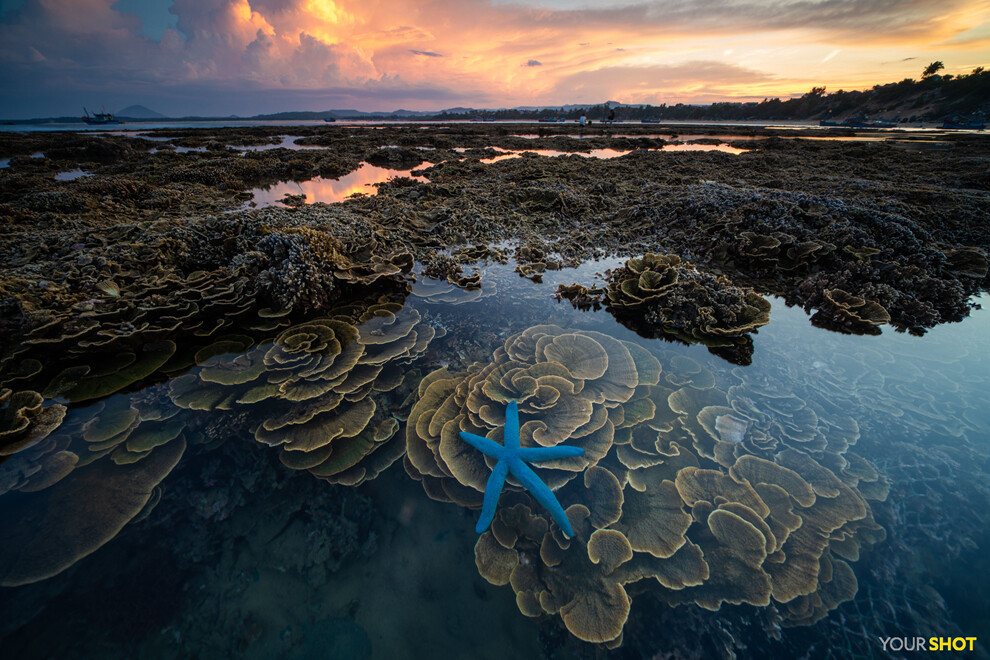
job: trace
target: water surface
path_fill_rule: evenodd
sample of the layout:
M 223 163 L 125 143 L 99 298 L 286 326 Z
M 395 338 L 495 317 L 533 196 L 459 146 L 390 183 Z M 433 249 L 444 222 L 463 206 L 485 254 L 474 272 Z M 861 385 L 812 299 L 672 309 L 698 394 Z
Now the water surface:
M 281 464 L 276 448 L 264 446 L 242 430 L 215 444 L 192 445 L 162 485 L 161 501 L 141 521 L 127 525 L 117 538 L 52 579 L 4 591 L 0 640 L 15 657 L 231 657 L 299 657 L 394 658 L 463 657 L 577 658 L 593 652 L 563 633 L 558 616 L 536 621 L 520 614 L 511 587 L 491 585 L 479 576 L 474 557 L 476 511 L 431 500 L 398 461 L 377 478 L 356 488 L 331 485 Z M 812 627 L 785 628 L 779 641 L 769 636 L 752 606 L 725 606 L 716 614 L 690 605 L 671 608 L 645 595 L 635 595 L 620 657 L 653 657 L 729 627 L 748 640 L 739 657 L 789 657 L 831 647 L 837 656 L 882 657 L 875 638 L 892 635 L 980 635 L 989 602 L 972 577 L 986 574 L 990 385 L 990 310 L 980 309 L 962 323 L 940 326 L 920 338 L 886 330 L 879 336 L 841 335 L 811 326 L 805 313 L 773 297 L 771 321 L 754 336 L 751 365 L 739 367 L 702 345 L 641 337 L 603 310 L 582 312 L 552 296 L 557 284 L 592 283 L 598 274 L 623 262 L 611 260 L 545 273 L 540 284 L 517 276 L 510 265 L 481 264 L 482 286 L 471 290 L 421 276 L 400 308 L 437 332 L 428 349 L 413 362 L 395 365 L 414 382 L 440 366 L 458 374 L 488 361 L 513 334 L 546 323 L 571 331 L 598 332 L 643 348 L 661 363 L 660 385 L 669 389 L 688 388 L 702 396 L 724 391 L 738 409 L 757 410 L 796 438 L 813 429 L 855 437 L 851 449 L 890 482 L 889 496 L 869 503 L 887 538 L 849 562 L 859 583 L 856 595 Z M 394 172 L 366 165 L 342 179 L 280 184 L 254 194 L 259 204 L 274 203 L 286 192 L 307 194 L 307 201 L 336 201 Z M 159 375 L 118 396 L 168 408 L 163 392 L 202 367 Z M 237 412 L 183 410 L 178 414 L 212 433 L 235 426 Z M 267 346 L 276 329 L 249 351 L 215 358 L 234 365 Z M 26 494 L 0 496 L 9 517 L 28 501 Z M 235 324 L 217 338 L 259 333 Z M 395 397 L 384 396 L 401 419 L 409 413 Z M 77 407 L 79 415 L 94 406 L 118 406 L 114 398 Z
M 408 170 L 399 170 L 379 167 L 363 162 L 357 169 L 336 179 L 318 177 L 302 182 L 287 181 L 250 190 L 256 206 L 268 206 L 281 203 L 285 195 L 305 195 L 306 203 L 322 202 L 326 203 L 339 202 L 355 194 L 375 194 L 374 184 L 384 182 L 394 177 L 408 177 L 421 182 L 428 182 L 425 177 L 410 175 Z M 420 168 L 430 167 L 433 163 L 421 163 Z

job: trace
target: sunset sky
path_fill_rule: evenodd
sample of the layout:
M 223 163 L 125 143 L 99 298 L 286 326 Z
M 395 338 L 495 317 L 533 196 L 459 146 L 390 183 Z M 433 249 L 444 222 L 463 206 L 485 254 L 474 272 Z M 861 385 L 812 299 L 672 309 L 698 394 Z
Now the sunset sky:
M 928 62 L 942 60 L 948 73 L 959 74 L 990 63 L 990 0 L 429 0 L 8 0 L 0 0 L 0 118 L 79 115 L 83 106 L 114 111 L 138 103 L 168 115 L 250 115 L 277 111 L 346 108 L 374 111 L 399 109 L 436 110 L 455 106 L 500 107 L 617 101 L 625 103 L 696 103 L 798 96 L 817 84 L 833 90 L 860 89 L 919 75 Z

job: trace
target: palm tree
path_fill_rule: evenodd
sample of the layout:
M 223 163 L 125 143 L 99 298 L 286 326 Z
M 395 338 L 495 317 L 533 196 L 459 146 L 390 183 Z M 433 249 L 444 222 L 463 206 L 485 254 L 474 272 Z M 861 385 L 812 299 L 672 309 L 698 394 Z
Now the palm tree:
M 945 68 L 943 63 L 940 61 L 936 61 L 929 64 L 925 69 L 922 74 L 922 79 L 926 79 L 931 77 L 938 73 L 941 70 Z

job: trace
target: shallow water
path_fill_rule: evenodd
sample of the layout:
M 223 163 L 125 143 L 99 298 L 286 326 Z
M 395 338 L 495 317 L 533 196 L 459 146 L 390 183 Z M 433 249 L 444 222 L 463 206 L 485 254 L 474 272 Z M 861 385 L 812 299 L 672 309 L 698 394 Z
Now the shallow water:
M 0 608 L 0 641 L 13 657 L 196 657 L 291 658 L 577 657 L 583 651 L 553 615 L 538 621 L 520 614 L 511 587 L 491 585 L 479 576 L 474 557 L 476 511 L 434 501 L 405 473 L 401 460 L 357 489 L 328 484 L 279 463 L 277 449 L 260 444 L 249 434 L 223 435 L 237 413 L 186 409 L 172 419 L 193 420 L 220 441 L 192 444 L 161 486 L 164 495 L 144 519 L 126 526 L 117 538 L 57 576 L 34 584 L 4 590 Z M 394 365 L 413 381 L 442 366 L 455 373 L 488 361 L 510 336 L 538 324 L 554 324 L 569 331 L 599 332 L 645 349 L 662 364 L 659 386 L 703 396 L 725 391 L 736 409 L 761 409 L 791 441 L 818 429 L 830 437 L 859 429 L 851 449 L 891 481 L 888 497 L 868 502 L 888 537 L 849 562 L 858 580 L 857 594 L 813 627 L 784 628 L 780 642 L 770 638 L 756 607 L 724 605 L 717 614 L 686 604 L 671 609 L 645 594 L 635 595 L 619 657 L 654 657 L 674 651 L 713 654 L 716 647 L 686 645 L 734 635 L 749 646 L 735 649 L 740 657 L 789 657 L 827 648 L 836 657 L 883 657 L 877 636 L 979 636 L 990 613 L 986 594 L 971 589 L 973 576 L 986 575 L 990 385 L 990 309 L 980 309 L 962 323 L 940 326 L 920 338 L 886 330 L 879 336 L 842 335 L 813 327 L 804 313 L 774 298 L 770 322 L 754 336 L 751 366 L 737 366 L 701 345 L 640 337 L 604 311 L 579 311 L 552 296 L 557 284 L 592 283 L 597 273 L 622 264 L 614 259 L 544 274 L 542 284 L 520 278 L 510 266 L 481 265 L 482 287 L 473 291 L 420 277 L 401 310 L 437 330 L 437 336 L 415 362 Z M 184 369 L 150 378 L 145 388 L 74 408 L 81 417 L 134 400 L 174 413 L 162 394 L 184 377 Z M 365 165 L 365 180 L 291 184 L 285 191 L 327 196 L 359 191 L 383 169 Z M 34 495 L 11 493 L 0 496 L 0 516 L 5 522 L 25 520 Z M 229 365 L 246 360 L 260 348 L 216 358 Z M 236 322 L 202 344 L 247 331 Z M 398 395 L 381 399 L 398 407 Z
M 73 170 L 57 173 L 54 178 L 59 181 L 70 181 L 91 175 L 78 168 Z
M 511 151 L 495 147 L 491 148 L 503 153 L 493 157 L 479 159 L 485 163 L 493 163 L 509 159 L 521 157 L 523 153 L 534 153 L 541 156 L 550 157 L 555 157 L 576 155 L 589 158 L 608 159 L 620 157 L 628 154 L 632 151 L 607 148 L 593 149 L 587 152 L 567 152 L 545 149 L 528 149 L 524 151 Z M 711 145 L 679 144 L 670 144 L 650 151 L 695 152 L 704 152 L 715 151 L 733 154 L 746 153 L 747 149 L 732 147 L 726 144 Z
M 795 139 L 849 142 L 883 142 L 892 143 L 901 141 L 905 135 L 925 138 L 926 143 L 944 139 L 958 134 L 975 134 L 971 131 L 950 131 L 939 129 L 876 129 L 885 133 L 874 132 L 849 135 L 849 129 L 842 129 L 842 134 L 809 136 L 800 134 L 787 134 L 772 136 L 784 139 Z M 635 139 L 640 138 L 672 140 L 682 142 L 705 139 L 718 139 L 726 142 L 745 141 L 754 141 L 770 139 L 771 135 L 751 135 L 731 134 L 727 135 L 683 134 L 675 132 L 665 133 L 644 133 L 608 134 L 592 133 L 541 135 L 536 133 L 514 134 L 510 137 L 530 139 L 550 137 L 567 137 L 576 139 L 609 137 L 614 138 Z M 811 126 L 792 127 L 804 131 L 815 128 Z
M 339 202 L 355 194 L 373 194 L 377 191 L 373 186 L 377 183 L 382 183 L 394 177 L 407 177 L 422 182 L 428 182 L 425 177 L 410 175 L 409 170 L 399 170 L 379 167 L 363 163 L 354 171 L 335 179 L 319 177 L 303 182 L 286 181 L 250 190 L 255 205 L 262 207 L 281 203 L 286 194 L 297 195 L 305 195 L 307 203 L 322 202 L 326 203 Z M 429 167 L 433 164 L 424 162 L 417 167 L 424 168 Z
M 326 147 L 315 145 L 306 145 L 296 144 L 295 140 L 299 139 L 303 136 L 293 135 L 279 136 L 281 138 L 280 142 L 273 144 L 243 146 L 235 145 L 228 145 L 228 148 L 245 151 L 263 151 L 273 149 L 282 148 L 292 150 L 325 149 Z

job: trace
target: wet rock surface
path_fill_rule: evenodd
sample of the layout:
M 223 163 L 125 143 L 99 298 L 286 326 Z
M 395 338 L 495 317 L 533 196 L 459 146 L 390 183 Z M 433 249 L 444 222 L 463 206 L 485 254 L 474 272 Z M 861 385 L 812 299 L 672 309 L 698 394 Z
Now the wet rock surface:
M 98 298 L 95 283 L 127 275 L 136 286 L 167 271 L 179 280 L 196 270 L 249 276 L 291 265 L 312 273 L 308 259 L 327 259 L 326 248 L 293 251 L 289 245 L 306 229 L 326 235 L 352 263 L 357 255 L 371 263 L 409 250 L 422 259 L 433 251 L 512 240 L 541 246 L 565 266 L 597 255 L 636 256 L 650 251 L 679 255 L 703 270 L 818 312 L 820 324 L 844 331 L 869 331 L 886 318 L 897 329 L 915 332 L 966 316 L 969 296 L 987 285 L 988 234 L 985 223 L 990 207 L 987 149 L 981 136 L 955 136 L 939 150 L 904 150 L 902 142 L 929 143 L 931 138 L 903 136 L 896 142 L 817 141 L 774 137 L 771 129 L 748 128 L 745 154 L 658 152 L 675 134 L 660 136 L 654 127 L 642 137 L 617 137 L 602 129 L 540 128 L 536 137 L 519 137 L 528 127 L 441 125 L 425 127 L 318 127 L 168 130 L 134 135 L 9 134 L 0 135 L 0 156 L 12 158 L 9 168 L 0 169 L 0 292 L 7 315 L 0 330 L 8 347 L 12 335 L 51 321 L 57 310 Z M 369 161 L 410 169 L 424 160 L 438 164 L 412 173 L 427 176 L 429 183 L 399 178 L 378 185 L 377 194 L 361 195 L 338 204 L 300 204 L 253 210 L 244 208 L 251 187 L 281 181 L 340 176 Z M 549 149 L 577 154 L 603 148 L 629 152 L 607 160 L 580 156 L 544 157 L 531 152 L 495 163 L 481 162 L 491 147 L 516 150 Z M 54 174 L 80 167 L 89 176 L 71 181 L 55 181 Z M 287 129 L 296 135 L 301 150 L 277 147 Z M 523 265 L 531 279 L 548 266 L 534 260 Z M 858 299 L 865 318 L 834 301 Z M 271 303 L 285 302 L 284 296 L 268 291 Z M 244 144 L 276 148 L 244 152 Z M 266 295 L 250 286 L 244 295 Z M 270 236 L 289 231 L 291 240 Z M 711 126 L 691 133 L 719 131 Z

